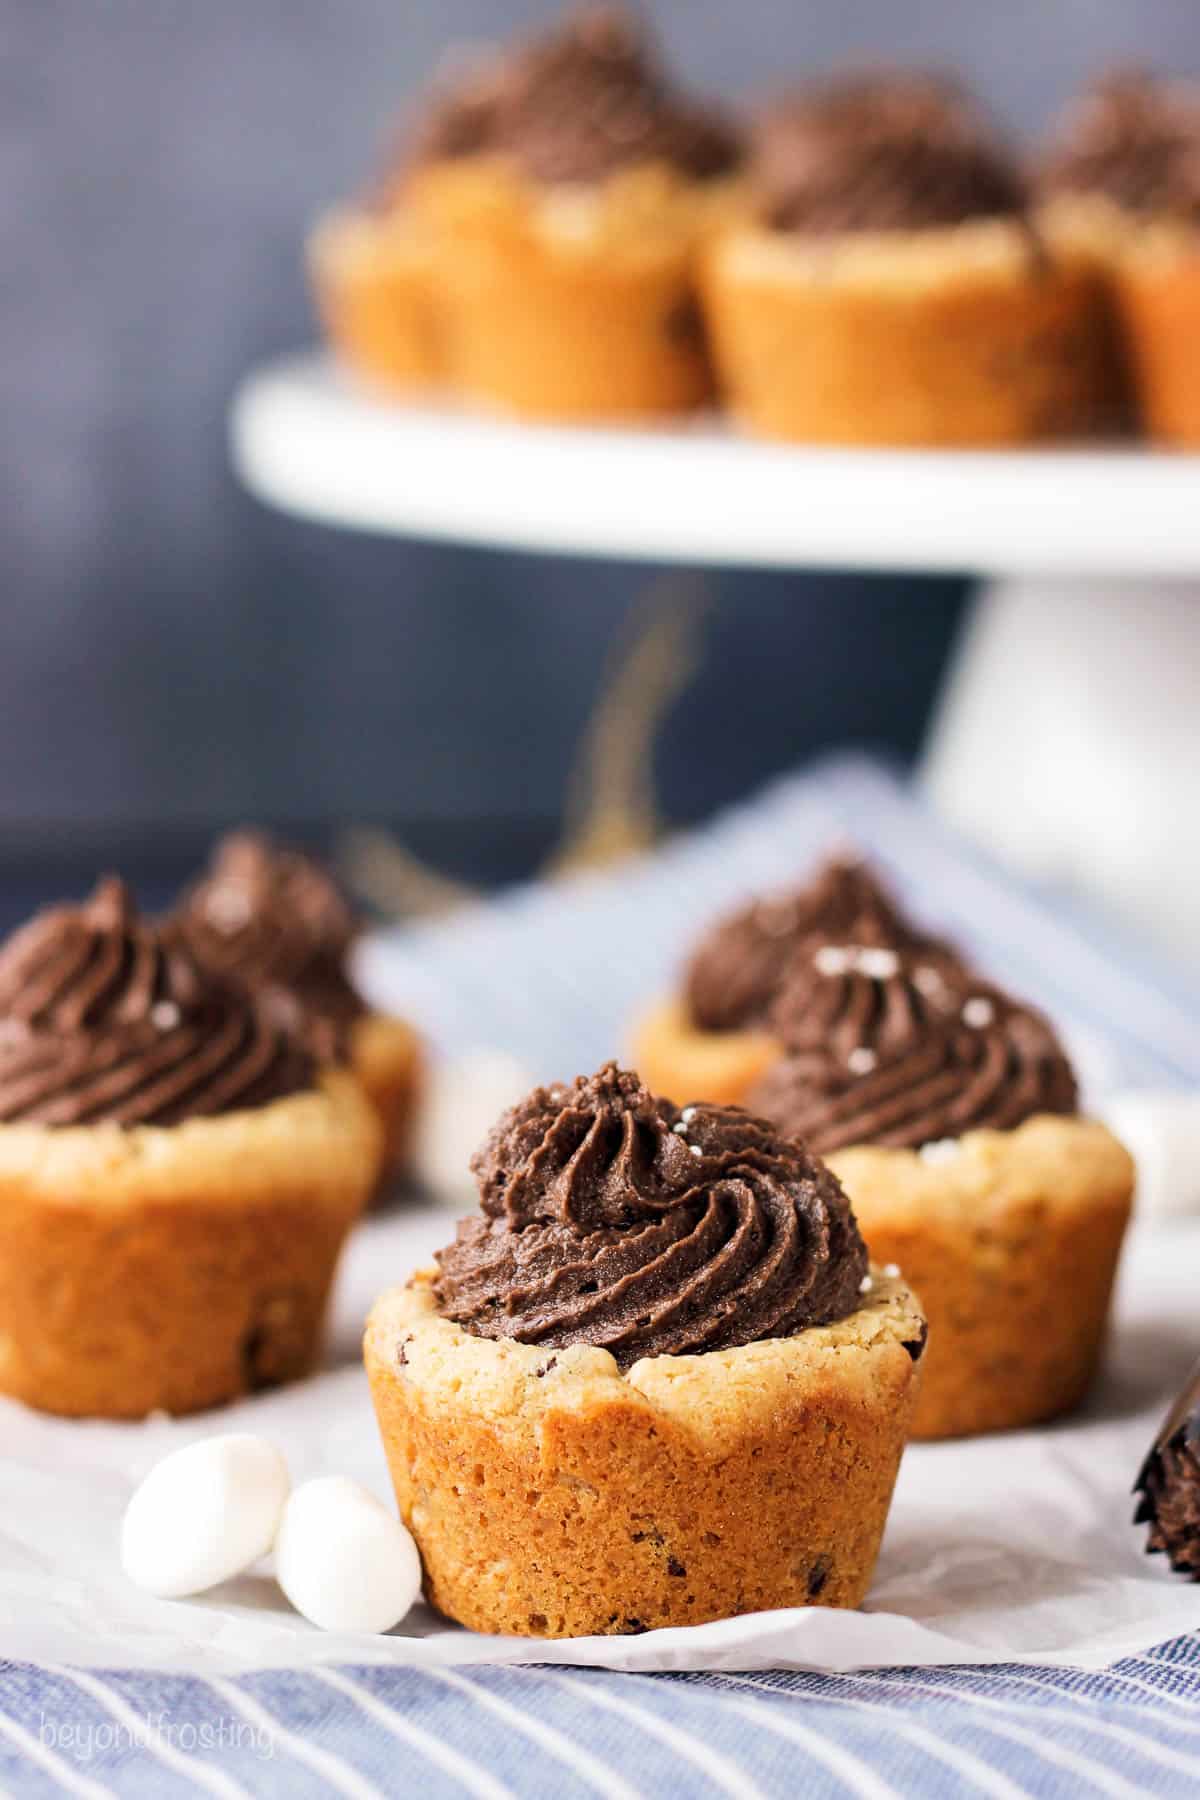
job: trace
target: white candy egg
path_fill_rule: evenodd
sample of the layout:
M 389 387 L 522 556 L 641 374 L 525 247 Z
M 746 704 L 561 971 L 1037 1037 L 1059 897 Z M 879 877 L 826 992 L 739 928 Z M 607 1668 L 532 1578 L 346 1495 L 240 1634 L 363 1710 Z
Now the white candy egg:
M 416 1545 L 402 1522 L 361 1485 L 340 1475 L 312 1479 L 295 1489 L 286 1506 L 276 1542 L 275 1561 L 278 1583 L 291 1604 L 310 1621 L 325 1630 L 380 1633 L 389 1630 L 407 1614 L 421 1591 L 421 1565 Z
M 198 1593 L 240 1573 L 272 1547 L 291 1486 L 285 1458 L 273 1445 L 254 1435 L 241 1433 L 209 1437 L 169 1454 L 150 1471 L 129 1501 L 122 1526 L 121 1561 L 126 1574 L 136 1585 L 160 1597 L 175 1598 Z

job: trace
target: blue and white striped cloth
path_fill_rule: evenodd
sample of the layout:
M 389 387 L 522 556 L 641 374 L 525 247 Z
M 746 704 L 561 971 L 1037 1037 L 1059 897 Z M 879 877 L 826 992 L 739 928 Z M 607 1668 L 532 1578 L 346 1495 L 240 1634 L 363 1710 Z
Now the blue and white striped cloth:
M 583 1667 L 349 1667 L 277 1671 L 225 1678 L 0 1664 L 0 1790 L 21 1795 L 353 1796 L 585 1797 L 862 1796 L 869 1800 L 916 1796 L 1182 1796 L 1200 1792 L 1200 1638 L 1193 1634 L 1099 1673 L 1021 1666 L 897 1669 L 849 1674 L 625 1674 Z M 921 915 L 966 939 L 989 969 L 1070 1021 L 1094 1086 L 1200 1086 L 1200 997 L 1177 972 L 1127 948 L 1094 924 L 1011 886 L 943 834 L 891 779 L 869 763 L 839 761 L 788 783 L 647 864 L 555 893 L 526 889 L 455 923 L 376 943 L 365 968 L 379 994 L 401 999 L 445 1048 L 501 1043 L 549 1077 L 594 1065 L 623 1041 L 631 1010 L 665 984 L 698 922 L 746 889 L 789 879 L 834 838 L 852 838 L 874 853 Z

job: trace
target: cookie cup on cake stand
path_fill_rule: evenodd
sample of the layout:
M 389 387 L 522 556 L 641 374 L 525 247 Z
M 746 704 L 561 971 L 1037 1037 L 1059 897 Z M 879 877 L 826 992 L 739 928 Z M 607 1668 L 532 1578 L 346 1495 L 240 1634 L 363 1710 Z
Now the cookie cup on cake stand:
M 733 208 L 735 189 L 712 194 L 660 164 L 614 173 L 601 183 L 544 185 L 529 180 L 503 158 L 431 170 L 421 180 L 422 205 L 438 222 L 437 274 L 450 378 L 460 395 L 500 412 L 540 421 L 642 420 L 676 416 L 704 407 L 713 398 L 713 379 L 697 293 L 697 254 L 722 212 Z
M 1106 420 L 1111 348 L 1098 279 L 1088 266 L 1050 263 L 1022 225 L 987 220 L 917 233 L 861 233 L 810 243 L 792 234 L 754 228 L 734 229 L 714 244 L 704 265 L 706 315 L 723 392 L 736 417 L 755 436 L 816 444 L 931 447 L 1001 447 L 1094 434 Z
M 400 1511 L 420 1546 L 429 1600 L 444 1614 L 479 1631 L 553 1637 L 637 1632 L 769 1609 L 811 1605 L 858 1607 L 870 1584 L 914 1401 L 925 1328 L 919 1307 L 903 1282 L 880 1276 L 859 1310 L 831 1325 L 721 1351 L 642 1359 L 622 1374 L 611 1353 L 581 1344 L 562 1349 L 477 1337 L 437 1315 L 429 1271 L 378 1301 L 365 1333 L 366 1368 Z
M 311 288 L 329 343 L 340 363 L 368 386 L 388 395 L 408 397 L 434 389 L 445 372 L 434 275 L 434 257 L 428 231 L 408 208 L 377 209 L 345 207 L 321 219 L 308 238 L 306 257 Z
M 723 392 L 737 417 L 756 435 L 821 444 L 941 447 L 1010 445 L 1094 431 L 1107 390 L 1096 278 L 1087 266 L 1059 266 L 1035 233 L 1019 168 L 968 94 L 936 78 L 895 74 L 796 92 L 763 111 L 752 130 L 749 178 L 756 216 L 716 240 L 705 258 L 702 293 Z
M 536 420 L 654 419 L 689 412 L 712 398 L 712 379 L 696 290 L 696 258 L 706 235 L 738 205 L 738 141 L 721 115 L 675 91 L 635 16 L 617 7 L 579 7 L 555 28 L 496 56 L 484 74 L 469 146 L 461 134 L 434 133 L 448 152 L 425 156 L 409 183 L 412 206 L 431 225 L 451 384 L 465 397 L 490 408 Z
M 314 1088 L 259 1107 L 162 1127 L 0 1125 L 0 1390 L 39 1409 L 65 1415 L 139 1418 L 158 1410 L 180 1415 L 218 1405 L 311 1372 L 319 1353 L 330 1289 L 343 1242 L 370 1195 L 378 1168 L 379 1128 L 356 1083 L 341 1071 L 325 1071 Z
M 914 1417 L 913 1437 L 933 1440 L 1030 1425 L 1068 1413 L 1080 1403 L 1093 1380 L 1104 1343 L 1115 1276 L 1131 1208 L 1133 1162 L 1106 1127 L 1087 1118 L 1033 1117 L 1011 1132 L 981 1131 L 927 1145 L 919 1151 L 861 1146 L 830 1153 L 828 1160 L 850 1194 L 872 1256 L 887 1266 L 902 1266 L 934 1322 L 933 1343 Z

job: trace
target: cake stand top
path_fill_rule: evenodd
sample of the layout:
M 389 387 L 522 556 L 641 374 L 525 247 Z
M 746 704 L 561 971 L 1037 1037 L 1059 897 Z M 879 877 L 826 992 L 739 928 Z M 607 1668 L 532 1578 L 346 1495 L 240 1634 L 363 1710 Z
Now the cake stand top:
M 235 398 L 230 420 L 234 462 L 246 486 L 263 500 L 306 518 L 350 528 L 494 547 L 700 564 L 940 571 L 1003 575 L 1200 577 L 1200 457 L 1129 447 L 933 452 L 804 448 L 748 442 L 712 420 L 665 429 L 531 426 L 438 406 L 389 403 L 364 395 L 321 356 L 283 359 L 250 375 Z

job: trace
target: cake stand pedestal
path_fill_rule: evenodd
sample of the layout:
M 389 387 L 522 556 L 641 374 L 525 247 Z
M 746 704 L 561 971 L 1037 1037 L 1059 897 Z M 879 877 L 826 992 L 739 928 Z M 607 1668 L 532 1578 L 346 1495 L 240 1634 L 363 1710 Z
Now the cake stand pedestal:
M 438 406 L 396 406 L 364 395 L 325 359 L 306 355 L 255 372 L 237 394 L 230 417 L 233 461 L 246 486 L 262 500 L 309 519 L 350 528 L 495 547 L 694 564 L 944 572 L 978 575 L 984 584 L 932 728 L 923 775 L 935 803 L 958 825 L 1035 873 L 1090 889 L 1196 958 L 1200 950 L 1200 458 L 1138 448 L 941 452 L 806 449 L 742 441 L 717 420 L 660 429 L 532 427 Z

